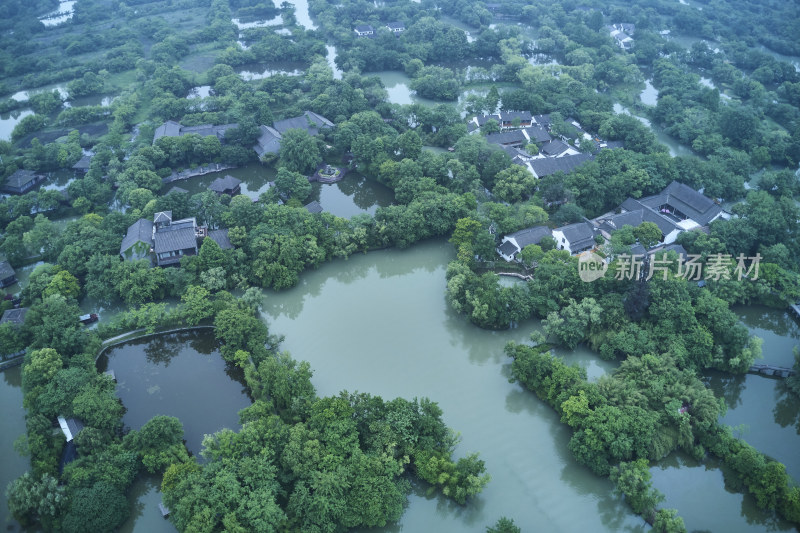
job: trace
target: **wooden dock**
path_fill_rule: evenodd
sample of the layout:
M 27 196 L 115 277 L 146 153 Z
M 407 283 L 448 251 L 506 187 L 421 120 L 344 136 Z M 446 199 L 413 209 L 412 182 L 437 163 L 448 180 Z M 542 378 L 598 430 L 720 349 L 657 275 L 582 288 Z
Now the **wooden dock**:
M 760 364 L 762 365 L 752 365 L 747 373 L 759 374 L 761 375 L 779 378 L 786 378 L 795 374 L 795 370 L 791 368 L 781 367 L 770 365 Z

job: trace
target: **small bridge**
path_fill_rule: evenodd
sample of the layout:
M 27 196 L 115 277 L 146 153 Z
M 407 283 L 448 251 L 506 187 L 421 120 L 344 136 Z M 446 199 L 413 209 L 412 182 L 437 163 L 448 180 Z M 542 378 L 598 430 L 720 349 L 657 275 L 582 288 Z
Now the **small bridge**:
M 795 370 L 791 368 L 781 367 L 770 365 L 760 364 L 762 365 L 752 365 L 749 370 L 748 373 L 758 374 L 768 376 L 780 378 L 785 378 L 795 375 Z
M 795 317 L 796 318 L 800 319 L 800 302 L 797 303 L 789 305 Z

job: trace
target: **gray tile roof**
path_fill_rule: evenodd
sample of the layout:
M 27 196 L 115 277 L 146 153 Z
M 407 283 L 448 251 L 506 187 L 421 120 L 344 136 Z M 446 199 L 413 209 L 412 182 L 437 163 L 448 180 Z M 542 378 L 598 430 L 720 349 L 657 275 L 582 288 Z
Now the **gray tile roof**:
M 281 120 L 273 122 L 273 128 L 282 134 L 291 129 L 302 129 L 306 131 L 311 135 L 316 135 L 320 129 L 327 127 L 334 127 L 333 123 L 324 117 L 316 113 L 309 111 L 305 111 L 301 116 Z
M 182 194 L 187 194 L 190 192 L 189 191 L 185 189 L 178 186 L 174 186 L 166 193 L 167 195 L 175 193 Z
M 166 211 L 160 212 L 155 213 L 153 223 L 165 222 L 172 222 L 172 213 L 171 209 Z
M 524 129 L 530 139 L 531 142 L 538 143 L 546 142 L 551 140 L 552 138 L 548 131 L 542 126 L 536 125 Z
M 540 124 L 546 127 L 550 125 L 551 123 L 550 114 L 542 114 L 540 115 L 533 115 L 533 120 L 538 124 Z
M 360 33 L 373 32 L 374 30 L 372 26 L 370 25 L 356 25 L 354 29 L 355 31 Z
M 219 229 L 215 230 L 210 230 L 208 233 L 208 237 L 215 241 L 219 245 L 221 249 L 230 249 L 234 248 L 229 239 L 228 234 L 228 229 Z
M 513 131 L 508 131 L 490 134 L 486 136 L 486 141 L 491 144 L 501 144 L 505 145 L 526 143 L 527 140 L 521 130 L 511 130 Z
M 556 156 L 561 154 L 565 152 L 569 149 L 569 145 L 558 139 L 553 139 L 548 142 L 545 142 L 540 148 L 540 153 L 541 153 L 547 156 Z
M 44 177 L 31 170 L 17 170 L 12 175 L 7 178 L 4 188 L 7 188 L 15 190 L 24 190 L 26 187 L 31 186 L 31 182 L 36 182 Z
M 167 121 L 156 129 L 154 134 L 154 138 L 153 142 L 157 141 L 160 137 L 176 137 L 180 135 L 181 125 L 174 121 Z
M 20 308 L 16 309 L 10 309 L 5 311 L 0 319 L 0 324 L 10 323 L 14 326 L 20 326 L 24 323 L 25 317 L 28 311 L 28 308 Z
M 569 242 L 572 249 L 575 250 L 575 243 L 590 239 L 594 242 L 594 227 L 587 222 L 578 222 L 557 229 L 562 232 Z
M 386 23 L 386 25 L 389 29 L 394 30 L 405 30 L 405 24 L 402 22 L 396 21 L 392 21 L 394 22 L 390 22 Z
M 581 165 L 593 159 L 593 155 L 581 153 L 582 154 L 564 156 L 559 158 L 541 158 L 533 160 L 529 163 L 536 176 L 540 178 L 561 171 L 568 174 Z
M 517 247 L 510 241 L 505 241 L 498 247 L 498 251 L 502 254 L 507 256 L 511 256 L 518 251 Z
M 144 242 L 150 244 L 152 247 L 152 242 L 153 223 L 145 219 L 139 219 L 128 228 L 126 236 L 123 239 L 120 248 L 120 254 L 121 254 L 130 248 L 137 242 Z
M 261 135 L 257 141 L 257 144 L 253 147 L 259 156 L 260 157 L 268 153 L 278 153 L 280 148 L 281 133 L 270 126 L 260 125 Z
M 195 134 L 205 137 L 206 136 L 217 136 L 220 140 L 224 139 L 225 133 L 228 129 L 232 129 L 238 127 L 238 124 L 234 123 L 233 124 L 217 125 L 213 125 L 207 124 L 188 127 L 181 127 L 180 135 Z
M 89 170 L 92 156 L 84 155 L 72 168 L 75 170 Z
M 319 202 L 315 200 L 304 206 L 306 210 L 310 213 L 314 214 L 323 212 L 324 210 Z
M 520 119 L 520 121 L 524 122 L 532 120 L 532 114 L 528 111 L 506 111 L 500 113 L 500 117 L 503 122 L 512 122 L 516 118 Z
M 524 229 L 506 236 L 515 239 L 521 249 L 531 244 L 539 244 L 544 237 L 552 237 L 552 231 L 547 226 L 535 226 L 533 227 Z
M 0 264 L 0 280 L 4 280 L 10 277 L 15 276 L 15 271 L 8 261 L 2 261 Z
M 225 193 L 234 191 L 241 185 L 241 180 L 229 175 L 226 175 L 222 178 L 218 178 L 212 182 L 209 186 L 209 190 L 219 193 Z
M 703 227 L 722 212 L 722 208 L 711 199 L 684 184 L 673 181 L 660 194 L 640 199 L 640 203 L 657 211 L 666 204 L 679 211 Z
M 197 249 L 197 242 L 194 227 L 190 225 L 172 226 L 163 228 L 155 234 L 154 250 L 156 254 L 189 249 Z

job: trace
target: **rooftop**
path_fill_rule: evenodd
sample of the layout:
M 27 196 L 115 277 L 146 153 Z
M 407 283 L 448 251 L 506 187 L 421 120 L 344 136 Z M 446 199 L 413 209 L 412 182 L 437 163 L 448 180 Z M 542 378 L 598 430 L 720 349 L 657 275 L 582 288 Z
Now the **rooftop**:
M 120 248 L 120 253 L 122 253 L 130 248 L 137 242 L 142 242 L 152 244 L 153 227 L 153 223 L 145 219 L 139 219 L 128 228 L 126 236 L 123 239 Z
M 560 171 L 568 174 L 583 164 L 593 159 L 593 155 L 581 153 L 576 155 L 568 155 L 557 158 L 541 158 L 532 160 L 529 164 L 536 177 L 540 178 L 544 176 L 550 175 Z
M 8 261 L 2 261 L 0 264 L 0 280 L 3 280 L 13 276 L 15 276 L 15 271 Z
M 229 175 L 227 175 L 222 178 L 218 178 L 212 182 L 209 186 L 209 190 L 219 193 L 224 193 L 228 191 L 233 191 L 241 185 L 241 180 Z
M 234 248 L 229 239 L 228 234 L 228 229 L 219 229 L 215 230 L 210 230 L 208 233 L 208 237 L 215 241 L 219 245 L 221 249 L 230 249 Z
M 197 240 L 194 225 L 174 224 L 164 228 L 155 233 L 154 240 L 154 250 L 156 254 L 188 249 L 195 249 L 197 245 Z
M 524 229 L 506 236 L 509 238 L 513 238 L 517 243 L 521 249 L 532 244 L 539 244 L 543 238 L 552 236 L 552 231 L 546 226 L 536 226 Z
M 6 323 L 10 323 L 14 326 L 18 327 L 24 324 L 25 317 L 28 311 L 28 308 L 19 308 L 17 309 L 10 309 L 5 311 L 0 319 L 0 325 Z

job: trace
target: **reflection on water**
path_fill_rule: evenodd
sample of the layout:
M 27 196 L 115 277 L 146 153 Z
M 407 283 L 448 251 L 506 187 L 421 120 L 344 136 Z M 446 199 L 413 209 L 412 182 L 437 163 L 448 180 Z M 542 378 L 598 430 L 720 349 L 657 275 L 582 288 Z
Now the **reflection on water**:
M 649 119 L 634 114 L 627 108 L 618 103 L 614 103 L 613 108 L 614 112 L 618 114 L 626 114 L 632 116 L 638 120 L 652 131 L 660 143 L 668 147 L 670 155 L 674 157 L 696 157 L 696 154 L 687 146 L 678 142 L 677 140 L 663 131 L 659 126 L 653 125 Z
M 153 336 L 124 343 L 109 349 L 98 360 L 98 370 L 114 369 L 117 379 L 117 394 L 127 409 L 122 422 L 132 429 L 138 429 L 155 415 L 177 416 L 183 424 L 187 448 L 195 455 L 200 451 L 203 436 L 225 428 L 238 429 L 238 411 L 250 404 L 245 388 L 241 369 L 228 367 L 220 355 L 211 329 Z
M 666 500 L 660 505 L 665 508 L 676 508 L 683 519 L 688 531 L 734 531 L 739 532 L 760 531 L 792 531 L 792 526 L 787 522 L 779 519 L 772 513 L 763 511 L 758 509 L 752 496 L 740 493 L 735 487 L 730 487 L 726 481 L 723 468 L 719 461 L 712 457 L 700 463 L 681 453 L 674 453 L 651 468 L 653 486 L 666 495 Z
M 308 30 L 315 30 L 319 27 L 312 21 L 309 10 L 308 0 L 286 0 L 287 2 L 295 7 L 295 16 L 299 25 Z
M 245 195 L 254 200 L 258 200 L 259 195 L 267 191 L 269 187 L 269 182 L 273 181 L 276 173 L 274 169 L 265 167 L 258 163 L 253 163 L 244 167 L 216 172 L 171 183 L 165 186 L 164 191 L 169 191 L 174 185 L 187 190 L 190 195 L 205 192 L 213 181 L 226 175 L 230 175 L 242 181 L 241 188 L 241 194 Z
M 658 94 L 658 90 L 652 85 L 651 80 L 645 80 L 645 88 L 640 94 L 640 99 L 645 105 L 654 106 L 657 104 Z
M 268 65 L 259 63 L 245 64 L 238 68 L 237 72 L 243 80 L 248 81 L 260 80 L 280 74 L 290 76 L 298 76 L 303 74 L 302 64 L 291 62 L 279 62 Z
M 630 513 L 625 503 L 613 497 L 610 483 L 576 464 L 567 448 L 570 432 L 551 408 L 517 385 L 508 383 L 510 361 L 502 350 L 507 341 L 525 342 L 538 325 L 531 320 L 512 330 L 495 332 L 478 329 L 448 307 L 444 297 L 446 263 L 454 257 L 452 246 L 442 241 L 430 241 L 406 250 L 386 250 L 326 264 L 318 270 L 304 273 L 298 286 L 266 297 L 264 314 L 273 332 L 287 335 L 283 346 L 297 359 L 309 361 L 314 371 L 313 381 L 321 395 L 337 394 L 341 390 L 375 393 L 385 398 L 427 396 L 441 405 L 446 423 L 463 434 L 456 455 L 479 450 L 493 479 L 481 495 L 467 506 L 460 506 L 436 496 L 412 493 L 409 506 L 398 525 L 377 531 L 482 532 L 504 514 L 528 531 L 598 531 L 637 530 L 642 521 Z M 566 360 L 582 364 L 580 355 Z
M 0 404 L 3 410 L 0 420 L 0 488 L 4 494 L 6 488 L 8 484 L 29 469 L 29 463 L 26 457 L 19 455 L 14 448 L 14 441 L 26 431 L 24 412 L 22 405 L 21 374 L 21 367 L 14 367 L 0 373 Z M 3 529 L 10 532 L 23 531 L 18 523 L 10 517 L 7 505 L 7 501 L 4 496 L 0 501 L 0 524 Z
M 16 125 L 18 124 L 26 117 L 34 114 L 32 110 L 28 109 L 20 109 L 6 113 L 0 114 L 0 140 L 10 141 L 12 133 Z
M 49 27 L 58 25 L 71 19 L 74 13 L 74 6 L 76 2 L 75 0 L 60 0 L 59 7 L 39 18 L 44 26 Z
M 161 480 L 160 476 L 143 473 L 138 476 L 129 490 L 128 496 L 131 512 L 129 519 L 119 529 L 119 533 L 171 533 L 177 531 L 170 521 L 162 517 L 158 505 L 161 501 L 161 495 L 160 486 Z
M 319 201 L 325 211 L 339 217 L 348 218 L 358 214 L 366 213 L 374 215 L 378 207 L 384 207 L 392 204 L 394 196 L 393 191 L 387 187 L 358 173 L 349 172 L 343 180 L 337 183 L 329 184 L 314 183 L 311 197 L 308 201 L 315 200 Z
M 247 29 L 268 27 L 282 24 L 282 15 L 278 15 L 272 19 L 268 20 L 257 21 L 247 22 L 241 22 L 240 19 L 235 18 L 231 19 L 232 23 L 237 26 L 238 30 L 243 30 Z
M 716 395 L 724 400 L 729 411 L 720 419 L 723 423 L 736 427 L 743 425 L 742 437 L 758 449 L 785 464 L 788 472 L 795 480 L 800 480 L 800 456 L 796 453 L 800 446 L 800 400 L 789 392 L 783 380 L 753 374 L 741 375 L 732 375 L 709 370 L 704 379 Z M 756 335 L 763 339 L 762 351 L 764 358 L 757 362 L 789 367 L 793 364 L 793 347 L 798 345 L 800 337 L 800 328 L 787 311 L 760 306 L 734 306 L 733 310 L 752 335 Z

